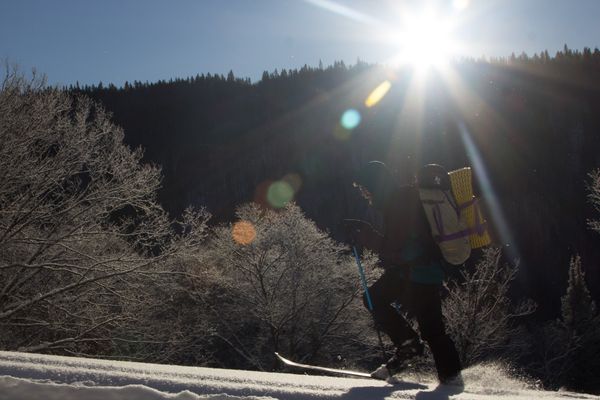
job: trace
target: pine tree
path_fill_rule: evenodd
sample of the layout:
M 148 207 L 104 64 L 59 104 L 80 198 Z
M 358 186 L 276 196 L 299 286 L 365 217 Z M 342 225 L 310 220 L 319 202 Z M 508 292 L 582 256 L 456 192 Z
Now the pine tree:
M 561 299 L 561 318 L 544 325 L 541 329 L 534 331 L 531 342 L 531 351 L 534 355 L 534 361 L 529 367 L 530 371 L 535 375 L 539 376 L 547 387 L 555 389 L 560 387 L 591 392 L 600 390 L 600 340 L 600 320 L 596 308 L 586 284 L 580 257 L 576 256 L 571 261 L 569 269 L 569 283 L 565 294 Z
M 569 278 L 567 291 L 561 300 L 561 308 L 563 321 L 567 327 L 575 333 L 579 333 L 587 328 L 590 322 L 592 322 L 596 315 L 596 306 L 587 287 L 585 280 L 585 276 L 581 266 L 581 258 L 577 256 L 571 260 L 569 271 Z
M 585 276 L 581 266 L 581 258 L 577 256 L 571 260 L 569 271 L 569 281 L 566 294 L 561 298 L 562 308 L 562 322 L 567 344 L 565 353 L 566 357 L 562 369 L 563 374 L 561 384 L 573 389 L 594 390 L 600 389 L 600 339 L 600 318 L 585 281 Z
M 587 184 L 588 192 L 588 199 L 589 201 L 597 212 L 600 212 L 600 170 L 593 170 L 588 176 L 590 180 Z M 596 219 L 591 219 L 593 220 L 588 220 L 588 224 L 589 228 L 596 231 L 600 233 L 600 221 Z

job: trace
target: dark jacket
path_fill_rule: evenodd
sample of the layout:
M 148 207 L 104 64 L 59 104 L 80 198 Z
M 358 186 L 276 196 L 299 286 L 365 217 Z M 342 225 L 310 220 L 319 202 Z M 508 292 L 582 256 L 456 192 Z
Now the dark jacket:
M 394 268 L 402 268 L 404 277 L 408 276 L 411 281 L 427 284 L 440 284 L 444 278 L 443 267 L 443 258 L 438 246 L 433 239 L 429 225 L 419 197 L 418 189 L 412 186 L 399 186 L 389 195 L 380 209 L 383 219 L 383 229 L 380 233 L 367 224 L 362 230 L 358 240 L 361 244 L 379 254 L 382 266 L 387 269 Z

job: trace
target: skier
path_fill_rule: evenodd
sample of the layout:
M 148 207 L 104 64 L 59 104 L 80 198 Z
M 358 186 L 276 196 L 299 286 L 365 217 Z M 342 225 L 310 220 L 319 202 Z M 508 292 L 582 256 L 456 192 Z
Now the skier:
M 442 266 L 444 261 L 438 246 L 433 239 L 418 193 L 418 181 L 410 185 L 400 186 L 391 172 L 382 162 L 372 161 L 360 170 L 354 184 L 373 209 L 379 214 L 384 223 L 380 233 L 368 223 L 358 220 L 344 220 L 343 225 L 348 236 L 355 243 L 378 253 L 384 273 L 368 290 L 371 299 L 372 313 L 376 326 L 388 335 L 397 348 L 393 357 L 371 374 L 374 378 L 384 379 L 399 372 L 408 366 L 408 360 L 423 353 L 424 347 L 422 340 L 426 341 L 432 352 L 440 383 L 462 384 L 460 360 L 454 344 L 446 332 L 442 317 L 440 290 L 444 275 Z M 406 316 L 416 317 L 420 335 L 412 328 Z

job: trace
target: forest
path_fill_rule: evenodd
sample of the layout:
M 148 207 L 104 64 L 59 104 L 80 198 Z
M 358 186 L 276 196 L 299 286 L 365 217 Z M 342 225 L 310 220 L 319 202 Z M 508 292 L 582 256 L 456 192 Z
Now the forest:
M 204 75 L 167 82 L 125 84 L 122 88 L 100 85 L 73 89 L 101 102 L 113 115 L 115 123 L 124 128 L 126 144 L 144 149 L 144 161 L 162 166 L 163 181 L 159 199 L 171 215 L 177 215 L 190 204 L 208 208 L 215 221 L 231 221 L 236 205 L 261 198 L 271 182 L 287 179 L 300 186 L 293 198 L 311 220 L 340 240 L 339 221 L 348 215 L 360 217 L 364 211 L 351 186 L 353 169 L 369 160 L 383 160 L 407 180 L 422 164 L 440 163 L 450 170 L 473 164 L 459 127 L 465 125 L 486 167 L 490 185 L 478 190 L 484 200 L 497 202 L 510 233 L 496 236 L 498 246 L 510 245 L 511 257 L 520 259 L 519 283 L 526 294 L 541 304 L 544 318 L 556 315 L 567 278 L 566 266 L 573 255 L 580 255 L 594 294 L 600 293 L 600 248 L 595 234 L 586 227 L 595 213 L 587 197 L 588 173 L 599 166 L 600 116 L 600 50 L 575 51 L 566 47 L 551 58 L 546 51 L 531 57 L 524 55 L 489 61 L 464 60 L 456 65 L 452 76 L 433 74 L 423 83 L 415 83 L 410 71 L 391 70 L 358 62 L 351 67 L 339 62 L 331 66 L 266 72 L 256 84 L 234 76 Z M 392 87 L 376 107 L 368 108 L 363 103 L 374 88 L 386 80 Z M 347 109 L 357 109 L 361 118 L 360 124 L 350 131 L 341 126 L 341 118 Z
M 180 364 L 276 370 L 275 350 L 297 359 L 338 367 L 368 369 L 379 362 L 382 353 L 362 298 L 357 266 L 339 224 L 343 218 L 373 218 L 352 184 L 356 169 L 368 160 L 383 160 L 403 182 L 409 182 L 421 165 L 438 162 L 451 170 L 470 165 L 476 173 L 474 184 L 492 230 L 494 243 L 453 273 L 445 288 L 444 315 L 465 366 L 498 359 L 546 387 L 600 391 L 600 318 L 596 305 L 600 297 L 600 73 L 600 49 L 571 50 L 567 46 L 556 54 L 514 55 L 506 59 L 456 61 L 446 71 L 430 71 L 426 79 L 407 68 L 392 68 L 361 62 L 266 72 L 258 83 L 233 75 L 203 75 L 166 81 L 52 88 L 39 78 L 8 69 L 0 91 L 0 348 L 9 350 L 97 356 Z M 377 255 L 365 251 L 361 256 L 370 281 L 378 276 Z M 432 368 L 427 353 L 418 368 Z

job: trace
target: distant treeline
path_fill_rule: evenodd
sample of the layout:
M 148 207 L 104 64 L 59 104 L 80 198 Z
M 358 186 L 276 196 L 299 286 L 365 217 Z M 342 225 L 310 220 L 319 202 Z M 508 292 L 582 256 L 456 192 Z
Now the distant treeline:
M 339 239 L 338 222 L 344 217 L 365 217 L 365 209 L 351 186 L 353 170 L 367 160 L 378 159 L 390 164 L 401 180 L 408 180 L 419 166 L 433 161 L 452 169 L 469 165 L 481 172 L 476 157 L 482 158 L 491 186 L 475 184 L 486 205 L 497 199 L 503 215 L 488 210 L 488 217 L 496 229 L 496 244 L 508 244 L 520 261 L 520 290 L 536 300 L 544 317 L 558 312 L 560 295 L 564 294 L 570 257 L 579 254 L 595 299 L 600 298 L 600 236 L 588 229 L 587 221 L 595 215 L 587 200 L 586 184 L 589 173 L 600 165 L 600 49 L 571 50 L 566 46 L 552 57 L 546 51 L 532 56 L 522 55 L 501 59 L 456 61 L 448 71 L 430 71 L 423 81 L 409 68 L 391 69 L 359 62 L 350 66 L 338 61 L 334 65 L 265 72 L 259 83 L 229 75 L 210 74 L 153 83 L 132 82 L 120 87 L 99 85 L 69 88 L 100 101 L 113 115 L 113 121 L 124 128 L 127 144 L 145 149 L 144 160 L 162 166 L 163 178 L 160 202 L 174 216 L 190 204 L 209 208 L 214 222 L 232 220 L 236 206 L 249 201 L 266 201 L 271 183 L 284 179 L 295 191 L 293 198 L 310 219 Z M 385 80 L 392 86 L 380 103 L 368 108 L 364 99 Z M 341 117 L 348 109 L 355 109 L 360 117 L 356 128 L 342 126 Z M 501 235 L 497 221 L 504 217 L 510 236 Z M 465 145 L 466 138 L 472 139 L 473 147 Z

